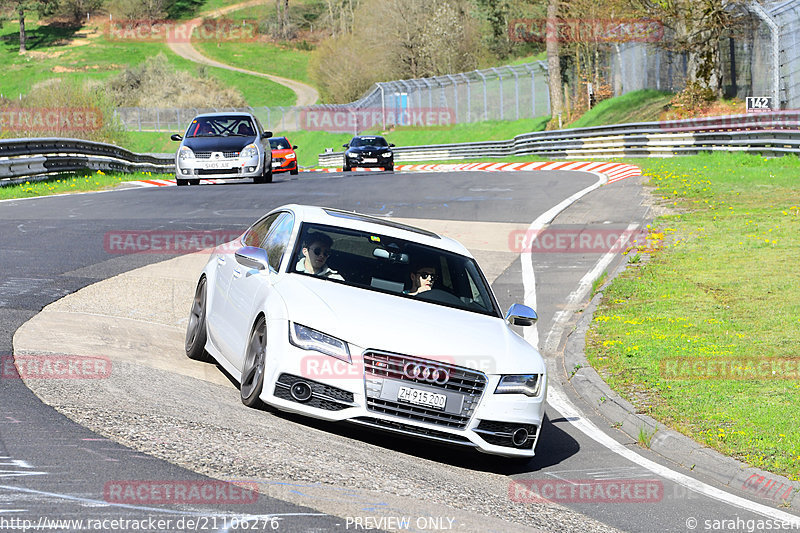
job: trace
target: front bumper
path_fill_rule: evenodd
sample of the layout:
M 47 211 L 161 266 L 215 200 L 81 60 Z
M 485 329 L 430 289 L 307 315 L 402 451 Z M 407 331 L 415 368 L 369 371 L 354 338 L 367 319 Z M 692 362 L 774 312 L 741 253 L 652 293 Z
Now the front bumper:
M 273 172 L 277 172 L 296 171 L 298 168 L 297 163 L 297 159 L 287 159 L 280 157 L 274 157 L 271 164 Z
M 214 157 L 210 158 L 176 158 L 176 176 L 183 179 L 202 178 L 220 178 L 224 179 L 253 178 L 263 174 L 262 157 L 258 156 L 247 159 L 238 157 Z M 271 164 L 271 160 L 268 159 L 267 164 Z
M 351 345 L 352 353 L 367 354 L 353 357 L 353 363 L 349 364 L 318 352 L 302 350 L 290 344 L 284 326 L 271 335 L 270 348 L 275 356 L 267 357 L 272 365 L 267 367 L 261 401 L 279 409 L 330 421 L 345 421 L 364 426 L 453 445 L 472 447 L 482 452 L 509 457 L 533 457 L 544 415 L 546 391 L 546 374 L 538 397 L 529 397 L 522 394 L 494 394 L 501 375 L 482 373 L 430 360 L 364 349 Z M 369 356 L 376 353 L 405 361 L 415 361 L 449 369 L 454 375 L 453 383 L 480 382 L 480 387 L 455 385 L 449 389 L 433 384 L 375 370 L 375 359 Z M 448 397 L 444 410 L 401 401 L 397 392 L 401 386 Z M 299 398 L 292 393 L 295 386 L 308 388 Z
M 373 168 L 377 167 L 382 168 L 394 167 L 393 155 L 389 157 L 356 154 L 353 158 L 345 154 L 345 162 L 346 166 L 353 167 Z

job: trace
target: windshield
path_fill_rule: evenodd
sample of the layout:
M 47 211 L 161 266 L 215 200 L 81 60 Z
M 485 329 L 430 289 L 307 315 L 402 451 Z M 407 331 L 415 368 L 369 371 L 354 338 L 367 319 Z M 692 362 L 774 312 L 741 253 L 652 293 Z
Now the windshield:
M 399 298 L 412 298 L 436 304 L 493 316 L 500 316 L 494 296 L 474 259 L 425 245 L 379 234 L 315 224 L 306 223 L 302 226 L 288 271 L 303 275 L 312 275 L 329 281 L 393 295 Z
M 368 146 L 383 147 L 387 147 L 388 145 L 387 141 L 381 137 L 361 137 L 352 139 L 350 146 L 353 147 L 363 147 Z
M 271 149 L 276 150 L 280 150 L 287 149 L 291 148 L 291 146 L 287 139 L 283 137 L 275 137 L 269 139 Z
M 217 116 L 213 117 L 199 117 L 194 119 L 188 128 L 186 138 L 201 137 L 230 136 L 247 136 L 251 137 L 256 135 L 256 129 L 252 121 L 249 117 L 235 116 Z

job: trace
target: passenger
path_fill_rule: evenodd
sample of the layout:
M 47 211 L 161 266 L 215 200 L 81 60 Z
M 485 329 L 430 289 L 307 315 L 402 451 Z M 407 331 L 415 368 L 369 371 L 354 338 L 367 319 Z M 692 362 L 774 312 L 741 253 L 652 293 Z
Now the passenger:
M 427 263 L 423 263 L 416 268 L 409 274 L 412 281 L 412 285 L 410 290 L 404 292 L 409 295 L 416 295 L 431 290 L 437 278 L 436 273 L 436 268 Z
M 338 272 L 331 269 L 327 264 L 333 242 L 331 237 L 326 234 L 315 232 L 308 234 L 304 240 L 302 247 L 303 258 L 296 264 L 296 271 L 299 272 L 309 273 L 319 277 L 343 281 L 345 280 Z

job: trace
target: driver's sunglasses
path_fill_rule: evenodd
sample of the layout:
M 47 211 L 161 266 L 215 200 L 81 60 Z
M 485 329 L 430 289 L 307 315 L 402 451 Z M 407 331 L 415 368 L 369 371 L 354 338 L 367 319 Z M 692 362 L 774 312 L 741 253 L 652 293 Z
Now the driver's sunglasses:
M 419 275 L 421 279 L 431 279 L 431 281 L 436 281 L 437 277 L 434 273 L 426 272 L 418 272 L 417 274 Z
M 329 257 L 330 255 L 330 250 L 319 247 L 316 247 L 311 250 L 315 255 Z

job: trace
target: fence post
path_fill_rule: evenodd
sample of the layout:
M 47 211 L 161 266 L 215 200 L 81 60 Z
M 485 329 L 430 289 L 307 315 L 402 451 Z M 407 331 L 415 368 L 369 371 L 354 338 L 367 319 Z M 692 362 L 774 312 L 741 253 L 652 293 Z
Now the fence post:
M 464 73 L 461 73 L 466 85 L 467 91 L 467 115 L 466 122 L 471 122 L 471 83 Z
M 453 84 L 454 103 L 455 109 L 455 122 L 459 124 L 458 115 L 458 87 L 457 80 L 448 74 L 447 77 Z
M 504 114 L 503 91 L 503 79 L 501 74 L 496 68 L 492 67 L 491 70 L 498 76 L 499 82 L 499 92 L 500 114 L 500 120 L 504 120 Z
M 484 111 L 484 121 L 488 121 L 488 109 L 487 92 L 486 79 L 484 75 L 480 71 L 476 70 L 475 72 L 480 76 L 483 82 L 483 89 Z

